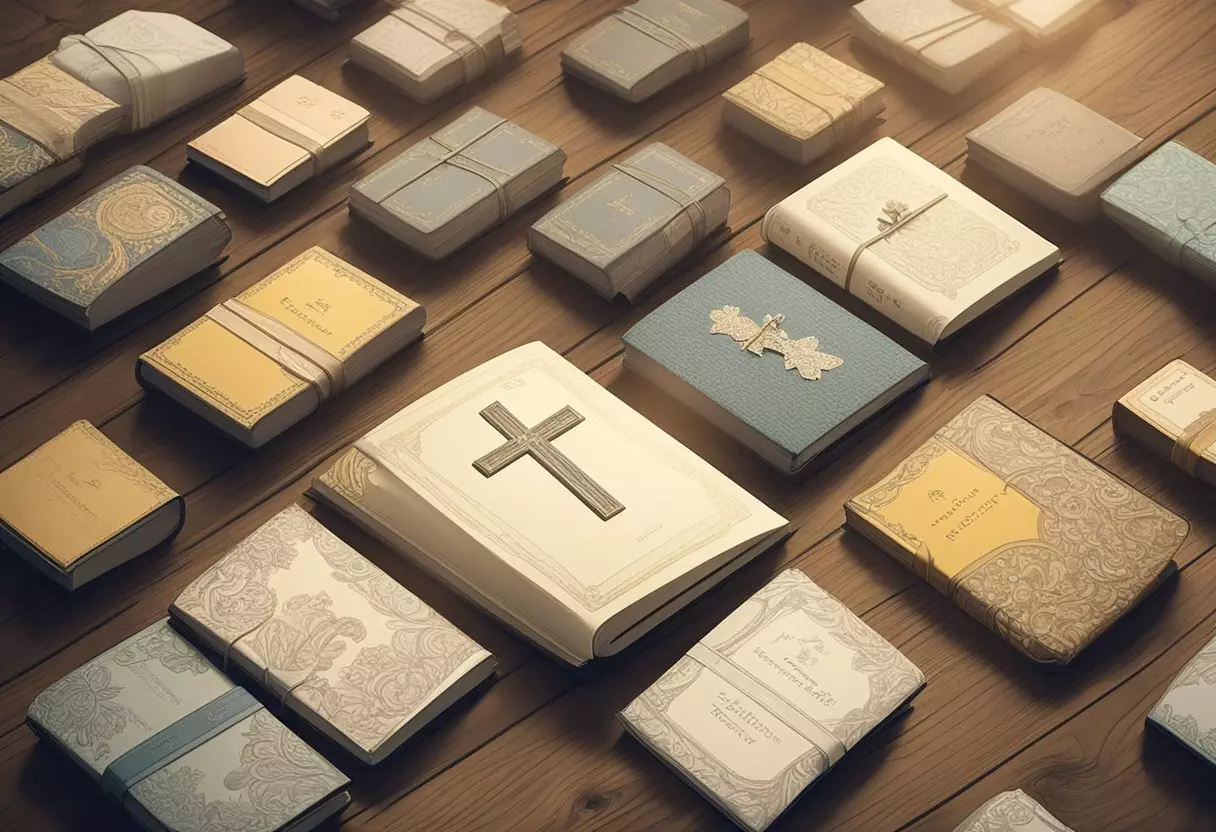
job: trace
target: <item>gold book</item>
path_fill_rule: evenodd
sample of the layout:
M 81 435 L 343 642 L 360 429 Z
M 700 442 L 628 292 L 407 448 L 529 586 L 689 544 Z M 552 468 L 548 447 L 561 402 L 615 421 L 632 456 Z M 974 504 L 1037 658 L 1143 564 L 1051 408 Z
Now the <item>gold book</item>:
M 880 482 L 846 504 L 846 521 L 1026 656 L 1045 664 L 1066 665 L 1174 571 L 1173 558 L 1188 534 L 1188 523 L 985 395 L 964 409 Z
M 320 247 L 314 246 L 242 293 L 218 306 L 139 358 L 137 374 L 141 382 L 162 391 L 248 447 L 258 447 L 308 415 L 421 335 L 426 313 L 422 306 Z
M 184 523 L 185 508 L 183 499 L 86 421 L 78 421 L 0 474 L 0 541 L 42 573 L 71 590 L 173 537 Z

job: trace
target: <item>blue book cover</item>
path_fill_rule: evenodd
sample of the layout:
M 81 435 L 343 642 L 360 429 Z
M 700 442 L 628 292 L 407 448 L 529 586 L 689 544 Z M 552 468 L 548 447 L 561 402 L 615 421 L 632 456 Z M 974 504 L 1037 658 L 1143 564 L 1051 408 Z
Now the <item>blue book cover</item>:
M 831 444 L 929 376 L 926 363 L 831 300 L 752 250 L 737 254 L 651 313 L 624 335 L 627 365 L 676 395 L 788 474 L 798 471 Z

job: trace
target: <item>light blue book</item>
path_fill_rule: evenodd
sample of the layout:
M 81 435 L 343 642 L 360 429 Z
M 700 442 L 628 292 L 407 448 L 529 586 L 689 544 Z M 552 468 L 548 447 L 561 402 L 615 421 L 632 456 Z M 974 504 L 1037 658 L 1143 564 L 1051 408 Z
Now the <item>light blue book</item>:
M 786 474 L 799 473 L 819 454 L 907 392 L 929 379 L 929 366 L 877 330 L 752 250 L 735 255 L 650 314 L 624 335 L 626 365 L 680 399 Z
M 1213 638 L 1181 671 L 1147 718 L 1148 723 L 1170 735 L 1210 765 L 1216 767 L 1216 638 Z
M 1167 142 L 1114 182 L 1100 197 L 1104 213 L 1157 254 L 1188 273 L 1216 287 L 1216 164 L 1175 142 Z

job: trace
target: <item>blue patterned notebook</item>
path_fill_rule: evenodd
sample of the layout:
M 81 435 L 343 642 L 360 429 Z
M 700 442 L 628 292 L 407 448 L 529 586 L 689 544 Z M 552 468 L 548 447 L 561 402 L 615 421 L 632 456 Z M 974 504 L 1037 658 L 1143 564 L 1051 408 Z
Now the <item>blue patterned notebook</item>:
M 231 236 L 219 208 L 156 171 L 138 165 L 112 179 L 75 206 L 0 253 L 0 278 L 89 328 L 93 328 L 194 273 L 214 260 Z M 146 282 L 146 286 L 126 287 L 119 307 L 94 314 L 94 306 L 124 278 Z M 184 240 L 190 234 L 192 243 L 152 269 L 147 268 L 153 258 Z
M 906 392 L 929 378 L 927 364 L 823 295 L 753 251 L 743 251 L 715 269 L 647 316 L 624 335 L 627 365 L 681 399 L 787 474 L 798 472 L 823 450 Z

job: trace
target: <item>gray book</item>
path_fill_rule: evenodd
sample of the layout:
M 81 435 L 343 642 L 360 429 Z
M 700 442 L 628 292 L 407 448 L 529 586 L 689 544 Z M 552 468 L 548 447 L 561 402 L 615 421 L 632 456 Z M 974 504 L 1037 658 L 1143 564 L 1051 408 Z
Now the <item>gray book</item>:
M 307 832 L 339 813 L 349 802 L 348 779 L 282 724 L 245 690 L 235 685 L 162 619 L 82 666 L 37 695 L 26 717 L 39 736 L 68 755 L 147 831 L 218 829 Z
M 746 12 L 722 0 L 640 0 L 634 4 L 623 7 L 573 39 L 561 54 L 561 64 L 564 71 L 629 102 L 640 102 L 679 80 L 742 49 L 749 41 L 749 19 Z
M 501 222 L 560 182 L 566 155 L 560 148 L 513 123 L 475 106 L 444 128 L 410 148 L 351 187 L 350 211 L 384 230 L 411 249 L 430 259 L 445 257 Z
M 1170 735 L 1210 765 L 1216 766 L 1216 638 L 1214 638 L 1182 670 L 1147 718 L 1148 723 Z
M 731 195 L 723 178 L 693 162 L 662 143 L 653 143 L 617 164 L 587 187 L 539 219 L 528 232 L 529 249 L 578 277 L 607 298 L 629 302 L 727 220 Z
M 704 276 L 639 322 L 624 335 L 626 365 L 682 401 L 786 474 L 802 471 L 820 453 L 894 401 L 929 378 L 929 366 L 877 330 L 754 251 L 743 251 Z

